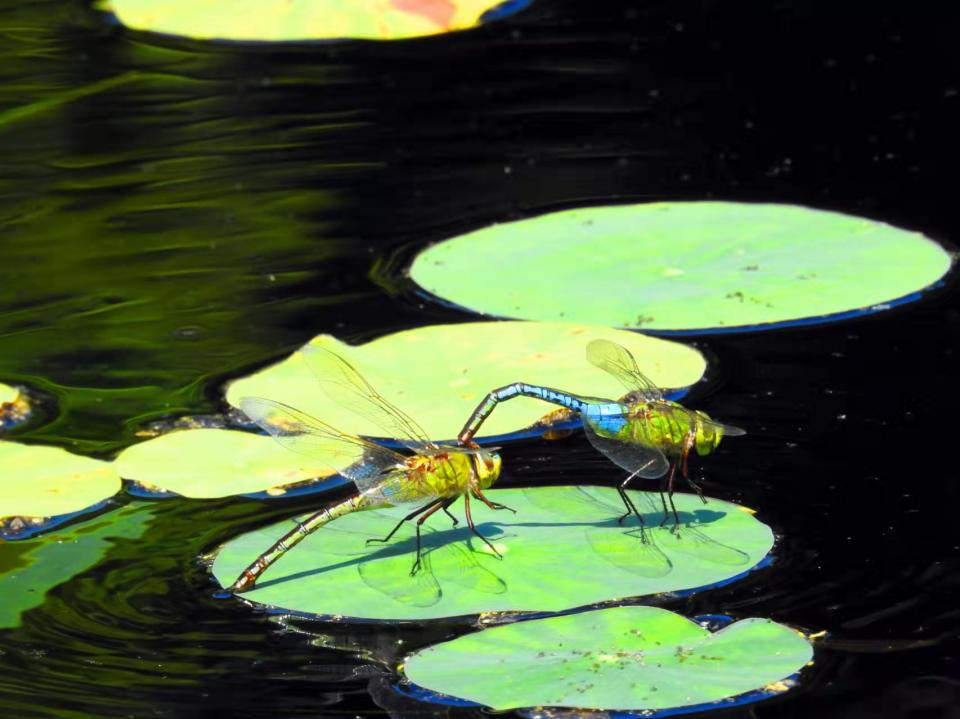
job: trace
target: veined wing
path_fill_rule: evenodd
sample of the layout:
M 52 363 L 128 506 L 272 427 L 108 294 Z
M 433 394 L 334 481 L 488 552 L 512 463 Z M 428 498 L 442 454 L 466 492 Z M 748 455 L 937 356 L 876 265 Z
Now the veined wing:
M 608 340 L 596 339 L 587 344 L 586 357 L 590 363 L 617 378 L 629 393 L 638 394 L 640 399 L 647 401 L 655 401 L 663 399 L 662 391 L 645 375 L 641 372 L 633 355 L 623 346 Z
M 361 492 L 372 490 L 387 479 L 393 469 L 404 466 L 405 458 L 392 450 L 343 432 L 290 406 L 264 398 L 243 397 L 239 405 L 246 415 L 288 449 L 322 461 L 337 472 L 355 483 Z
M 377 391 L 346 359 L 331 350 L 314 345 L 308 345 L 301 350 L 303 357 L 323 389 L 330 399 L 361 417 L 371 420 L 384 431 L 386 437 L 396 439 L 404 446 L 417 453 L 434 453 L 436 448 L 420 425 Z
M 657 478 L 662 476 L 669 470 L 669 462 L 661 450 L 654 446 L 631 442 L 623 439 L 605 436 L 601 429 L 594 426 L 594 420 L 584 416 L 583 421 L 584 432 L 592 445 L 609 459 L 622 468 L 641 478 Z

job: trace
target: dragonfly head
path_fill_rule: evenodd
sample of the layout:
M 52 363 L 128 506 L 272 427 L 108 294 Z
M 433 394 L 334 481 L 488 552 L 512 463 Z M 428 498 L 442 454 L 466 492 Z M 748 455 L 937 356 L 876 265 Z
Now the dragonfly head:
M 474 462 L 474 468 L 482 490 L 489 487 L 498 479 L 501 469 L 502 461 L 498 453 L 482 450 L 472 455 Z
M 722 425 L 711 421 L 709 415 L 702 411 L 696 410 L 696 424 L 695 447 L 698 455 L 703 456 L 708 455 L 716 449 L 720 442 L 723 436 Z

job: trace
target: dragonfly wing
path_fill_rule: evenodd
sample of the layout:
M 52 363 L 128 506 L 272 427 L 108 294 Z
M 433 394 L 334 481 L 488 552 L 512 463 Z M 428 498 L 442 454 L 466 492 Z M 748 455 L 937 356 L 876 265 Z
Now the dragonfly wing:
M 641 372 L 632 354 L 623 346 L 608 340 L 599 339 L 589 342 L 586 349 L 586 358 L 590 363 L 616 377 L 630 394 L 639 394 L 644 401 L 663 400 L 662 391 L 645 375 Z
M 595 428 L 592 421 L 584 417 L 583 426 L 585 434 L 592 445 L 609 459 L 622 468 L 633 474 L 642 478 L 658 478 L 664 475 L 669 469 L 669 463 L 662 451 L 658 447 L 632 442 L 622 439 L 606 436 Z
M 240 400 L 240 407 L 248 417 L 276 439 L 281 445 L 293 451 L 321 461 L 332 469 L 355 483 L 361 491 L 367 490 L 383 480 L 385 474 L 404 464 L 405 458 L 394 451 L 355 436 L 344 433 L 325 423 L 285 404 L 262 398 L 245 397 Z
M 433 451 L 434 445 L 418 423 L 379 393 L 345 358 L 326 348 L 309 344 L 301 350 L 305 361 L 330 399 L 361 417 L 370 420 L 383 430 L 386 437 L 395 439 L 412 451 L 422 453 Z

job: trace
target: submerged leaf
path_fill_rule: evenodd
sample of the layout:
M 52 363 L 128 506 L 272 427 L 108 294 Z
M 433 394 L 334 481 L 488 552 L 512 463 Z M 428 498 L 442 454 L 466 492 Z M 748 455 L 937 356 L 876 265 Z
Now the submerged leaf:
M 580 707 L 594 709 L 643 711 L 687 707 L 721 701 L 774 684 L 798 672 L 812 657 L 811 645 L 800 633 L 769 620 L 756 618 L 741 620 L 714 633 L 679 615 L 658 607 L 628 606 L 550 618 L 522 621 L 477 632 L 415 652 L 402 667 L 407 678 L 421 687 L 502 710 L 533 706 Z
M 700 352 L 684 345 L 621 330 L 561 323 L 517 322 L 484 322 L 429 326 L 388 335 L 360 346 L 349 346 L 328 335 L 317 336 L 308 346 L 330 349 L 347 359 L 384 397 L 413 417 L 433 440 L 452 439 L 475 406 L 493 389 L 519 380 L 591 396 L 619 397 L 624 391 L 617 381 L 589 364 L 584 355 L 588 341 L 602 337 L 623 344 L 635 355 L 644 372 L 663 387 L 686 387 L 700 380 L 706 364 Z M 244 396 L 259 396 L 283 402 L 316 417 L 345 432 L 374 437 L 384 436 L 384 430 L 374 420 L 329 397 L 304 362 L 301 351 L 283 361 L 228 385 L 226 400 L 236 408 Z M 502 403 L 484 424 L 481 438 L 517 432 L 535 423 L 556 406 L 532 399 Z
M 46 518 L 80 511 L 116 494 L 121 488 L 120 477 L 111 463 L 76 455 L 59 448 L 35 445 L 26 445 L 0 440 L 0 519 L 10 517 Z
M 803 321 L 825 321 L 889 308 L 889 304 L 916 298 L 915 294 L 939 280 L 950 268 L 951 258 L 943 247 L 919 234 L 861 218 L 796 206 L 715 202 L 671 202 L 580 208 L 487 227 L 434 245 L 418 255 L 409 272 L 414 281 L 437 297 L 485 315 L 536 320 L 565 320 L 647 330 L 704 332 L 775 326 Z M 496 277 L 497 291 L 490 291 L 490 277 Z
M 432 516 L 423 527 L 423 568 L 411 577 L 415 554 L 414 525 L 407 522 L 387 544 L 367 544 L 368 539 L 384 537 L 411 509 L 405 507 L 358 512 L 344 516 L 307 537 L 266 572 L 253 590 L 243 594 L 244 599 L 297 612 L 383 620 L 415 620 L 503 611 L 558 611 L 620 598 L 702 588 L 730 579 L 755 567 L 768 553 L 774 541 L 770 529 L 741 507 L 711 498 L 706 506 L 694 495 L 675 494 L 682 523 L 678 537 L 667 526 L 659 527 L 662 513 L 646 513 L 645 542 L 634 519 L 618 525 L 619 498 L 613 488 L 546 487 L 487 491 L 490 499 L 516 509 L 516 515 L 473 503 L 472 513 L 478 529 L 504 557 L 500 559 L 461 522 L 455 529 L 441 512 Z M 293 526 L 289 520 L 242 535 L 222 547 L 212 569 L 222 586 L 229 586 L 243 568 Z M 650 548 L 665 560 L 651 572 Z M 644 493 L 632 492 L 638 506 L 645 506 Z M 450 508 L 456 516 L 462 513 L 459 501 Z
M 312 458 L 289 451 L 268 436 L 223 429 L 189 429 L 170 433 L 127 448 L 116 457 L 116 467 L 123 478 L 184 496 L 198 498 L 211 498 L 266 491 L 281 495 L 285 487 L 318 478 L 331 477 L 335 472 L 322 457 Z

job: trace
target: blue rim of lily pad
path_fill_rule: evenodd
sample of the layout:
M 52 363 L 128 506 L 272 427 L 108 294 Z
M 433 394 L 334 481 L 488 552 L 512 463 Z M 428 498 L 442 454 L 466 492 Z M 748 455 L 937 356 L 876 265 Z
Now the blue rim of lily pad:
M 270 494 L 267 490 L 256 492 L 227 496 L 231 497 L 240 497 L 258 500 L 269 500 L 286 499 L 311 495 L 325 492 L 348 484 L 349 480 L 339 475 L 335 475 L 318 481 L 308 482 L 300 486 L 291 487 L 281 494 Z M 139 499 L 156 500 L 162 500 L 180 498 L 194 499 L 169 490 L 151 490 L 134 481 L 124 479 L 124 488 L 127 493 Z
M 876 316 L 898 307 L 916 302 L 946 286 L 947 281 L 943 277 L 926 287 L 898 298 L 867 307 L 810 317 L 768 323 L 689 329 L 663 329 L 636 327 L 622 327 L 618 328 L 652 336 L 673 337 L 703 336 L 761 332 L 801 327 L 825 325 L 847 320 Z M 415 295 L 422 299 L 475 317 L 480 316 L 492 319 L 513 320 L 518 318 L 481 313 L 435 295 L 418 287 L 414 291 Z M 952 274 L 954 265 L 950 265 L 946 277 Z
M 0 541 L 19 541 L 32 538 L 40 534 L 50 531 L 68 523 L 78 520 L 85 521 L 102 512 L 115 503 L 113 498 L 107 498 L 95 504 L 77 511 L 53 516 L 45 518 L 43 522 L 28 527 L 18 531 L 6 531 L 0 530 Z
M 757 689 L 727 699 L 688 706 L 660 710 L 612 711 L 608 710 L 595 712 L 609 719 L 656 719 L 706 711 L 731 709 L 778 697 L 779 693 Z M 400 696 L 422 702 L 461 708 L 484 708 L 483 704 L 433 691 L 408 681 L 390 683 L 390 688 Z M 733 623 L 734 619 L 730 615 L 711 614 L 694 616 L 693 621 L 706 625 L 712 633 Z M 799 672 L 786 677 L 781 681 L 799 684 Z M 523 716 L 528 716 L 528 712 L 524 709 L 511 710 Z M 524 615 L 523 621 L 538 618 Z M 590 712 L 589 708 L 583 708 L 588 716 Z M 566 614 L 577 613 L 582 610 L 577 610 Z

